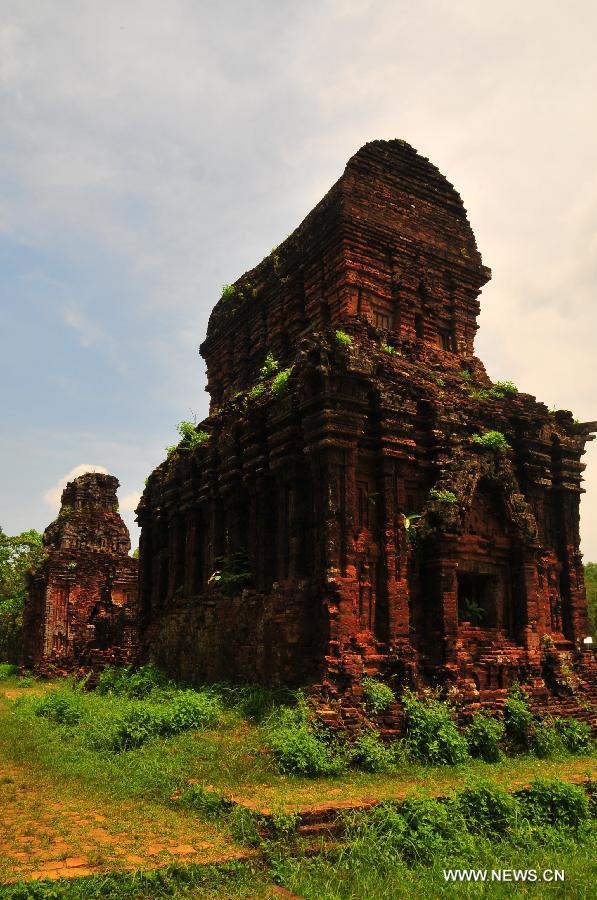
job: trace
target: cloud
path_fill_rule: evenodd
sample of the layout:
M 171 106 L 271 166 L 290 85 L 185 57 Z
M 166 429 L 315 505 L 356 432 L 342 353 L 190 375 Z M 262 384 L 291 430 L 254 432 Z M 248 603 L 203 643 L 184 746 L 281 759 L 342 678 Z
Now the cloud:
M 28 287 L 3 266 L 7 296 L 13 300 L 24 350 L 6 340 L 3 412 L 44 422 L 49 432 L 94 429 L 100 437 L 132 430 L 134 446 L 167 445 L 175 420 L 205 410 L 204 374 L 196 352 L 221 287 L 255 264 L 292 230 L 338 178 L 349 156 L 366 141 L 379 137 L 403 137 L 433 161 L 461 193 L 493 280 L 483 291 L 477 348 L 493 378 L 510 378 L 548 404 L 572 409 L 579 418 L 595 419 L 597 305 L 593 302 L 597 267 L 597 127 L 592 116 L 597 69 L 594 41 L 597 7 L 592 0 L 481 3 L 477 1 L 329 0 L 325 3 L 256 2 L 194 3 L 189 0 L 106 0 L 62 10 L 51 0 L 5 0 L 0 31 L 0 188 L 3 198 L 0 238 L 30 252 L 22 269 L 39 277 Z M 597 559 L 597 447 L 586 456 L 589 493 L 583 500 L 583 544 L 589 557 Z M 122 480 L 131 491 L 147 473 L 147 454 L 137 455 Z M 17 519 L 26 505 L 17 497 L 3 516 Z M 79 445 L 76 458 L 110 458 Z M 20 434 L 27 423 L 18 421 L 9 433 Z M 56 291 L 45 286 L 49 277 L 57 280 Z M 38 498 L 42 487 L 28 488 Z
M 122 497 L 119 502 L 119 507 L 121 511 L 134 512 L 139 503 L 142 495 L 138 492 L 131 492 Z
M 63 477 L 55 486 L 47 490 L 43 497 L 45 503 L 56 509 L 60 507 L 60 502 L 62 493 L 68 482 L 81 475 L 88 472 L 97 472 L 105 474 L 110 474 L 105 467 L 91 464 L 80 464 L 69 471 Z
M 64 309 L 62 314 L 64 322 L 76 332 L 83 347 L 88 347 L 96 343 L 105 338 L 105 334 L 102 328 L 92 321 L 91 319 L 84 311 L 73 306 L 69 306 Z

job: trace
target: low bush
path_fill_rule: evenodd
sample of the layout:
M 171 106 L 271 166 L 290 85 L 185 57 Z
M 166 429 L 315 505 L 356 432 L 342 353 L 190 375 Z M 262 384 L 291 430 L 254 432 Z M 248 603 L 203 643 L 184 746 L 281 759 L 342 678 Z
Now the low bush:
M 265 739 L 282 773 L 312 777 L 338 775 L 347 768 L 349 757 L 348 750 L 325 733 L 313 730 L 306 718 L 306 710 L 303 704 L 295 708 L 281 708 L 267 722 L 264 729 Z
M 526 753 L 530 748 L 532 725 L 532 715 L 525 698 L 518 685 L 513 685 L 504 707 L 504 717 L 505 735 L 513 749 Z
M 367 731 L 358 736 L 350 748 L 350 759 L 352 764 L 363 771 L 374 773 L 390 772 L 396 766 L 393 751 L 382 742 L 378 733 L 374 731 Z
M 560 756 L 565 752 L 565 747 L 560 734 L 552 720 L 547 719 L 539 723 L 535 723 L 530 735 L 529 745 L 532 753 L 539 758 L 544 759 Z
M 112 711 L 108 710 L 92 722 L 88 734 L 88 741 L 94 749 L 120 752 L 138 748 L 151 739 L 158 736 L 167 737 L 191 730 L 216 725 L 221 713 L 221 705 L 216 696 L 207 692 L 189 691 L 176 691 L 172 696 L 160 702 L 141 700 L 127 703 Z
M 371 677 L 364 677 L 361 682 L 363 690 L 364 704 L 365 708 L 370 712 L 374 714 L 379 714 L 389 708 L 391 704 L 395 702 L 395 695 L 391 688 L 387 685 Z
M 537 780 L 517 795 L 520 801 L 523 814 L 531 823 L 539 826 L 546 825 L 576 828 L 587 820 L 589 816 L 589 802 L 585 790 L 580 786 L 572 784 L 556 779 L 549 780 Z
M 487 762 L 498 762 L 503 755 L 500 745 L 504 738 L 505 730 L 503 722 L 491 717 L 478 714 L 472 717 L 471 723 L 465 731 L 465 735 L 470 753 L 472 757 L 481 759 Z
M 457 795 L 456 801 L 457 807 L 471 832 L 478 831 L 485 834 L 505 834 L 515 827 L 520 817 L 520 805 L 517 799 L 503 789 L 491 782 L 482 782 L 466 789 Z
M 222 713 L 222 708 L 219 700 L 213 693 L 188 690 L 176 693 L 163 707 L 161 715 L 160 733 L 164 735 L 171 735 L 194 729 L 216 725 Z
M 55 690 L 49 692 L 43 697 L 35 702 L 34 709 L 36 715 L 62 725 L 73 726 L 78 724 L 83 715 L 83 706 L 82 699 L 77 693 L 65 690 Z
M 4 680 L 18 673 L 18 666 L 8 663 L 0 663 L 0 681 Z
M 117 696 L 123 696 L 133 699 L 143 699 L 149 696 L 152 692 L 167 688 L 170 684 L 166 675 L 150 663 L 134 670 L 132 666 L 124 667 L 107 667 L 101 672 L 95 691 L 101 695 L 111 694 Z
M 441 764 L 458 764 L 464 762 L 469 755 L 467 741 L 464 735 L 460 733 L 452 718 L 452 714 L 448 705 L 436 699 L 419 700 L 413 693 L 408 691 L 402 698 L 405 714 L 405 742 L 411 756 L 419 761 L 434 765 Z
M 225 301 L 232 300 L 235 295 L 235 288 L 232 284 L 225 284 L 222 289 L 221 299 Z
M 460 852 L 472 844 L 472 840 L 461 815 L 453 804 L 431 799 L 406 800 L 399 809 L 399 814 L 404 822 L 403 829 L 398 828 L 393 834 L 390 830 L 389 838 L 394 837 L 396 848 L 407 863 L 430 865 L 436 857 Z
M 574 754 L 582 754 L 590 752 L 592 748 L 591 730 L 589 724 L 575 719 L 571 719 L 555 718 L 554 724 L 564 746 L 567 751 Z
M 202 814 L 205 817 L 209 819 L 217 819 L 231 808 L 231 802 L 215 791 L 207 790 L 200 785 L 196 784 L 189 784 L 184 787 L 174 801 L 174 805 L 178 807 Z

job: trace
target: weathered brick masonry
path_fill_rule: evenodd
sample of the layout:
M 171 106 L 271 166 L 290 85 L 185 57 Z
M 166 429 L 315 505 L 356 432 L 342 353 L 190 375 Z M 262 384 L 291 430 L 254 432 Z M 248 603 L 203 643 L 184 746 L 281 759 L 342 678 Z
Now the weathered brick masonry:
M 582 455 L 596 423 L 578 424 L 568 411 L 551 412 L 532 396 L 493 386 L 474 350 L 480 291 L 489 278 L 458 193 L 431 163 L 402 141 L 368 143 L 349 161 L 342 177 L 296 230 L 258 266 L 241 277 L 214 307 L 201 351 L 207 363 L 210 416 L 196 428 L 209 436 L 192 450 L 183 443 L 151 474 L 137 513 L 142 529 L 140 552 L 140 609 L 143 652 L 174 674 L 198 680 L 239 679 L 290 684 L 313 682 L 322 698 L 351 707 L 363 673 L 378 674 L 396 684 L 449 683 L 459 690 L 467 704 L 496 705 L 514 679 L 523 681 L 539 702 L 594 692 L 594 658 L 581 646 L 588 627 L 578 529 Z M 473 440 L 491 430 L 503 434 L 509 446 L 493 449 Z
M 57 519 L 44 531 L 43 542 L 48 554 L 39 569 L 29 577 L 29 593 L 24 613 L 24 664 L 39 672 L 100 667 L 108 663 L 121 664 L 130 662 L 136 654 L 138 641 L 137 560 L 129 556 L 130 542 L 128 530 L 119 514 L 116 493 L 119 481 L 113 476 L 97 473 L 89 473 L 80 476 L 66 486 L 61 499 L 61 508 Z

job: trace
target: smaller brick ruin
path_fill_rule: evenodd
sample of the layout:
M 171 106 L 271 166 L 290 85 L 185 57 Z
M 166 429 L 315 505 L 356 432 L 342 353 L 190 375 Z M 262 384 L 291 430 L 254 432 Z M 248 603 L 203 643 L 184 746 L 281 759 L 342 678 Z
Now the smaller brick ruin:
M 68 483 L 63 492 L 58 517 L 45 530 L 43 540 L 47 555 L 40 567 L 29 576 L 28 598 L 24 612 L 23 665 L 38 672 L 71 671 L 83 668 L 96 669 L 108 664 L 127 664 L 134 658 L 137 642 L 137 560 L 129 556 L 130 546 L 129 532 L 119 513 L 116 493 L 119 483 L 115 476 L 97 473 L 87 473 Z

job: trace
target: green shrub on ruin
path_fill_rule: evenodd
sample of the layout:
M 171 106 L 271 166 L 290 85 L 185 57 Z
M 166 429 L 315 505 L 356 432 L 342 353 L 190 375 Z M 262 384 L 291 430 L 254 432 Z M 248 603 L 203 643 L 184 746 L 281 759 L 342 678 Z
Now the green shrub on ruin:
M 378 714 L 389 708 L 395 701 L 395 697 L 394 693 L 390 687 L 382 682 L 372 677 L 365 676 L 361 681 L 361 685 L 363 690 L 363 702 L 366 710 L 374 714 Z
M 279 362 L 274 357 L 272 353 L 269 351 L 265 358 L 264 363 L 260 371 L 259 377 L 263 380 L 267 379 L 279 371 Z
M 352 337 L 343 330 L 335 330 L 335 338 L 338 343 L 342 346 L 347 347 L 352 345 L 353 341 Z
M 225 301 L 229 301 L 234 298 L 236 293 L 234 285 L 227 284 L 222 287 L 221 300 Z
M 495 395 L 499 394 L 503 396 L 508 395 L 513 395 L 518 393 L 518 388 L 512 381 L 508 380 L 502 381 L 497 381 L 493 384 L 492 393 Z
M 289 379 L 292 373 L 292 366 L 279 372 L 274 378 L 271 385 L 271 392 L 273 396 L 281 396 L 287 389 Z
M 505 452 L 511 448 L 504 435 L 500 431 L 494 430 L 490 430 L 482 434 L 473 435 L 472 439 L 473 443 L 485 450 L 490 450 L 499 453 Z
M 446 490 L 440 490 L 433 488 L 429 492 L 430 499 L 443 504 L 452 505 L 457 503 L 457 497 L 452 491 Z

